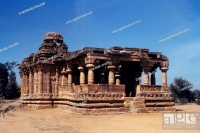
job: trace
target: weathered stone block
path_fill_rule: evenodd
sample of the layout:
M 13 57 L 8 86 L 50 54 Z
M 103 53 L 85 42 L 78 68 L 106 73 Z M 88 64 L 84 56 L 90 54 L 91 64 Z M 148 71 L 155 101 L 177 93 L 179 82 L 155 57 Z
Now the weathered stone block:
M 131 110 L 128 108 L 121 108 L 120 107 L 119 112 L 127 112 Z
M 150 106 L 156 106 L 156 103 L 145 103 L 147 107 Z
M 106 109 L 104 108 L 100 108 L 98 109 L 94 109 L 93 108 L 92 113 L 99 114 L 104 113 L 105 114 L 106 113 Z
M 110 106 L 117 107 L 123 107 L 124 105 L 124 103 L 114 103 Z
M 51 109 L 52 107 L 53 106 L 48 104 L 46 105 L 40 105 L 36 106 L 36 109 Z
M 157 107 L 156 106 L 155 111 L 165 111 L 165 107 Z
M 151 112 L 155 111 L 155 107 L 148 107 L 145 109 L 149 112 Z
M 135 108 L 145 108 L 147 106 L 144 104 L 137 104 L 133 105 Z
M 141 97 L 136 97 L 132 100 L 137 101 L 143 101 L 144 103 L 145 99 Z
M 144 101 L 133 101 L 132 103 L 133 105 L 140 104 L 144 104 Z

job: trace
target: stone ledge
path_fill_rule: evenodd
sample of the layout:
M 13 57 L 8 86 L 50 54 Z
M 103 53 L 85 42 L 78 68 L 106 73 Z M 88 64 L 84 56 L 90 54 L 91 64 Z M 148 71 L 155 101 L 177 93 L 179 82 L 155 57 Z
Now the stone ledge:
M 176 108 L 172 107 L 146 107 L 146 110 L 149 112 L 168 112 L 168 111 L 172 112 L 176 112 Z
M 165 107 L 168 106 L 169 107 L 170 106 L 174 106 L 176 104 L 173 102 L 148 102 L 150 103 L 146 103 L 144 104 L 148 107 L 152 107 L 165 106 Z

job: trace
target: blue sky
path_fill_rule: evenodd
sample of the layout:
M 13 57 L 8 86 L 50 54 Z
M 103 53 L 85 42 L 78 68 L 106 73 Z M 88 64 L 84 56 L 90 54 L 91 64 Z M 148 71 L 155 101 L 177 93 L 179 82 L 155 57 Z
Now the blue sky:
M 175 77 L 182 77 L 194 84 L 200 81 L 200 36 L 199 38 L 200 32 L 200 9 L 199 11 L 200 1 L 196 0 L 112 0 L 0 0 L 0 49 L 1 49 L 17 42 L 19 43 L 18 45 L 9 49 L 0 52 L 0 62 L 4 63 L 7 61 L 16 61 L 20 62 L 31 53 L 36 53 L 39 47 L 42 43 L 44 34 L 51 31 L 59 32 L 63 35 L 64 41 L 69 47 L 69 51 L 77 50 L 84 47 L 94 47 L 109 48 L 113 46 L 145 48 L 149 48 L 151 52 L 160 52 L 168 57 L 170 62 L 168 74 L 168 85 L 172 82 Z M 20 15 L 18 13 L 41 3 L 46 2 L 43 6 L 37 8 Z M 185 29 L 189 29 L 188 31 L 161 42 L 158 41 L 178 32 L 185 30 Z M 92 11 L 93 13 L 68 24 L 66 22 L 90 12 Z M 116 30 L 132 23 L 139 20 L 140 22 L 117 32 L 111 33 Z M 161 84 L 161 72 L 157 70 L 156 74 L 157 84 Z M 18 83 L 20 83 L 19 70 L 15 68 Z M 193 87 L 193 89 L 200 89 L 200 83 Z

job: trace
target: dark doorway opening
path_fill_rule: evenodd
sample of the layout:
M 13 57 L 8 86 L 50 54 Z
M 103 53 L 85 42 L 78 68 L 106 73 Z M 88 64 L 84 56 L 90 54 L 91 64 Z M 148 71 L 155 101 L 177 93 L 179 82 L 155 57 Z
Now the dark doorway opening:
M 125 84 L 125 91 L 126 97 L 135 97 L 136 95 L 136 90 L 138 82 L 136 79 L 137 78 L 134 73 L 136 72 L 140 72 L 141 70 L 140 63 L 138 62 L 124 62 L 122 63 L 121 74 L 121 80 L 122 84 Z

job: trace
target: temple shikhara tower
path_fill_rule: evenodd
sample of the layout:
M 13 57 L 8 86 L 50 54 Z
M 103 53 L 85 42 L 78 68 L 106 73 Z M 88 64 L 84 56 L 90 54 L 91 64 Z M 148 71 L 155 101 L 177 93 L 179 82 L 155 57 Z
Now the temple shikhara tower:
M 108 49 L 90 47 L 86 47 L 76 51 L 68 51 L 68 46 L 63 42 L 63 38 L 61 34 L 54 32 L 50 32 L 44 35 L 43 43 L 40 46 L 37 53 L 31 53 L 28 57 L 24 58 L 19 67 L 21 80 L 21 96 L 22 102 L 30 107 L 45 108 L 53 108 L 60 107 L 64 108 L 71 107 L 69 111 L 86 114 L 89 113 L 120 113 L 129 111 L 130 109 L 134 112 L 166 112 L 175 111 L 177 110 L 173 107 L 174 101 L 171 95 L 170 87 L 167 84 L 167 74 L 169 63 L 168 57 L 159 52 L 150 52 L 149 49 L 139 48 L 117 47 L 112 47 Z M 162 78 L 162 84 L 157 86 L 156 82 L 156 78 Z M 162 71 L 162 77 L 156 77 L 156 71 Z

